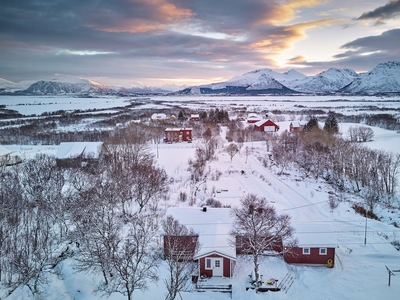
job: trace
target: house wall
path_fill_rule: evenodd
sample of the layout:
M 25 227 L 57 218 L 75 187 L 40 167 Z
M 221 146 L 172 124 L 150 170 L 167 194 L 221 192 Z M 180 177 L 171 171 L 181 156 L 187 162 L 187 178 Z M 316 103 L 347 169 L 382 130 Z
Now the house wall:
M 223 260 L 223 276 L 226 277 L 231 277 L 231 260 L 228 258 L 221 256 L 217 254 L 211 254 L 205 257 L 201 258 L 200 259 L 200 264 L 199 262 L 200 268 L 200 277 L 201 275 L 205 275 L 208 277 L 212 277 L 213 275 L 213 271 L 211 270 L 207 270 L 206 267 L 206 258 L 222 258 Z
M 310 254 L 303 254 L 303 248 L 295 247 L 288 253 L 284 253 L 284 258 L 285 262 L 292 264 L 327 265 L 328 258 L 332 260 L 333 264 L 335 263 L 335 248 L 327 248 L 327 255 L 319 255 L 319 248 L 310 248 Z
M 174 142 L 187 141 L 192 139 L 192 130 L 190 129 L 180 128 L 182 129 L 172 130 L 166 130 L 165 133 L 165 141 L 168 142 Z
M 189 257 L 193 258 L 195 252 L 198 239 L 198 236 L 191 235 L 187 236 L 163 236 L 164 250 L 164 258 L 169 257 L 176 259 L 186 259 Z

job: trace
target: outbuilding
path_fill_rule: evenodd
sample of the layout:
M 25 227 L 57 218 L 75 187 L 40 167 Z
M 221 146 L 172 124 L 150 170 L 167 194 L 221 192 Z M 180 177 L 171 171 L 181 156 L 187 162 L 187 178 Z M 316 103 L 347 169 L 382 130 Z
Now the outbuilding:
M 298 246 L 293 248 L 288 252 L 284 253 L 284 261 L 291 264 L 303 265 L 322 266 L 333 267 L 335 262 L 335 249 L 337 246 L 337 241 L 329 225 L 316 223 L 314 224 L 291 224 L 295 229 L 295 234 L 294 234 L 298 241 Z
M 191 142 L 192 140 L 192 128 L 166 128 L 165 131 L 165 137 L 164 141 L 168 143 L 185 141 L 186 142 Z

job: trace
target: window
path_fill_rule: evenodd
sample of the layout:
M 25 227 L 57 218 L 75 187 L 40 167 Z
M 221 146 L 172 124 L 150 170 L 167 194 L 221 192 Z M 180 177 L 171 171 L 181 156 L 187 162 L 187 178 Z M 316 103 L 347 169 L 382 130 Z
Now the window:
M 310 248 L 303 248 L 302 254 L 307 255 L 311 254 L 310 253 Z
M 212 269 L 211 263 L 211 259 L 209 258 L 207 258 L 206 261 L 206 267 L 204 268 L 208 269 Z
M 220 267 L 220 260 L 215 260 L 215 267 L 218 268 Z
M 327 255 L 327 248 L 319 248 L 319 255 Z

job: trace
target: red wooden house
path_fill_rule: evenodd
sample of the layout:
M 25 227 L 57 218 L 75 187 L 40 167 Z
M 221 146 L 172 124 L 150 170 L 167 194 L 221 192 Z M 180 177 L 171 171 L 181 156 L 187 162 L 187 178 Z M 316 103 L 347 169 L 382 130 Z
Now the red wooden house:
M 168 143 L 175 142 L 183 142 L 181 141 L 191 142 L 192 140 L 192 128 L 166 128 L 165 131 L 165 137 L 164 141 Z
M 291 251 L 284 254 L 284 261 L 291 264 L 323 266 L 333 267 L 335 262 L 335 249 L 337 245 L 336 239 L 329 225 L 323 224 L 317 224 L 307 225 L 304 224 L 300 225 L 293 225 L 296 231 L 295 236 L 298 241 L 297 247 L 292 248 Z
M 289 131 L 292 132 L 300 131 L 302 128 L 302 124 L 301 126 L 300 122 L 296 121 L 292 122 L 291 122 L 289 126 Z
M 199 208 L 192 207 L 188 208 L 170 207 L 165 214 L 172 216 L 182 224 L 194 230 L 199 236 L 200 249 L 194 256 L 194 260 L 198 262 L 199 266 L 199 276 L 204 277 L 232 277 L 233 273 L 233 269 L 236 261 L 236 250 L 234 245 L 230 241 L 230 231 L 232 220 L 229 208 L 211 208 L 207 207 Z
M 279 130 L 279 126 L 270 120 L 261 120 L 255 123 L 254 124 L 255 131 L 256 130 L 264 132 L 276 132 Z
M 190 119 L 189 117 L 189 121 L 199 121 L 200 119 L 200 115 L 198 114 L 191 114 Z

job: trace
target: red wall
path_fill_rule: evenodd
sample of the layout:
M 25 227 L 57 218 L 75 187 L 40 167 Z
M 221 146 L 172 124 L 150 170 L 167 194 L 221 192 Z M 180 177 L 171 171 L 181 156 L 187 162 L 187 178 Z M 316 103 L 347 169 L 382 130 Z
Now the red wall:
M 335 248 L 327 248 L 327 254 L 325 255 L 320 255 L 319 252 L 319 248 L 310 248 L 310 254 L 302 254 L 302 248 L 295 247 L 288 253 L 284 253 L 284 258 L 285 262 L 295 264 L 308 264 L 327 265 L 328 258 L 329 259 L 331 259 L 334 265 L 335 252 Z
M 223 276 L 226 277 L 231 277 L 231 260 L 228 258 L 216 254 L 212 254 L 206 257 L 200 258 L 200 277 L 201 275 L 205 275 L 208 277 L 212 277 L 212 270 L 207 270 L 205 269 L 206 263 L 206 258 L 223 258 Z

